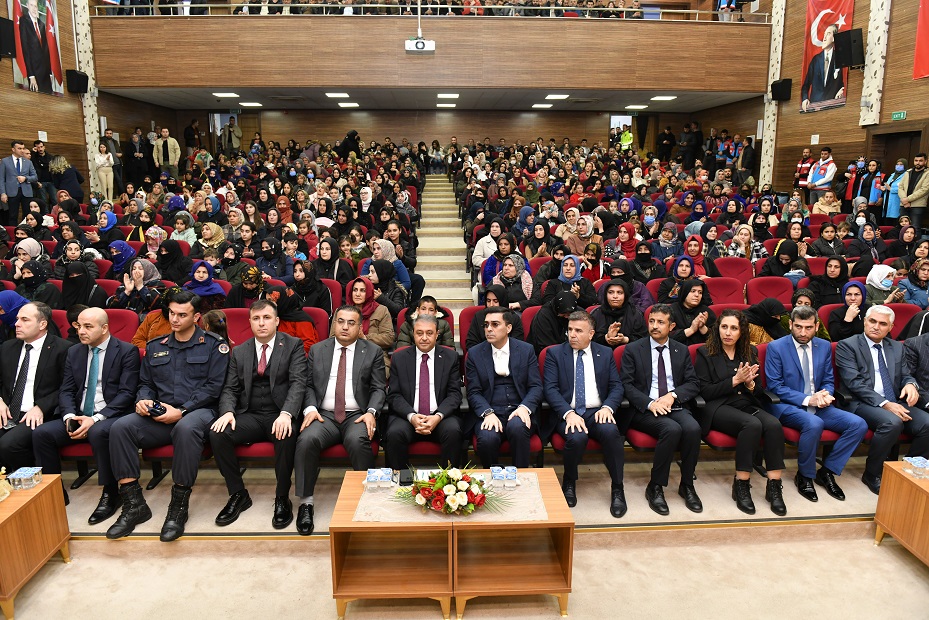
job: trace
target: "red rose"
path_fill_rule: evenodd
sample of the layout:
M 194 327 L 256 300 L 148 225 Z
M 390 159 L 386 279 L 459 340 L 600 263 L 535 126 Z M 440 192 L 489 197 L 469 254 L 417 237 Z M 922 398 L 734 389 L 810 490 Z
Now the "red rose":
M 475 507 L 480 507 L 484 505 L 486 500 L 486 495 L 484 494 L 480 494 L 476 496 L 474 501 Z
M 432 498 L 434 494 L 432 489 L 429 487 L 423 487 L 419 489 L 419 494 L 423 496 L 424 498 L 428 500 Z
M 433 510 L 438 511 L 442 511 L 445 503 L 444 498 L 440 498 L 436 496 L 432 500 L 431 506 Z
M 467 475 L 463 475 L 462 478 L 462 480 L 466 482 L 470 482 L 471 478 Z
M 438 498 L 444 501 L 446 496 L 445 495 L 444 491 L 441 489 L 436 489 L 433 491 L 435 499 L 436 498 Z
M 468 489 L 467 494 L 468 503 L 474 503 L 475 499 L 476 496 L 472 493 L 473 492 L 469 490 Z
M 429 480 L 429 484 L 432 485 L 434 485 L 436 483 L 436 479 L 434 478 L 430 478 Z

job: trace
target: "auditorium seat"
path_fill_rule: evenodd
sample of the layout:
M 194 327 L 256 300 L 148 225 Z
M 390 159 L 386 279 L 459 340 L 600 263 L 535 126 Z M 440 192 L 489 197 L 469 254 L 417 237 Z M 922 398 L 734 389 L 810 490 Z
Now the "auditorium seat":
M 62 460 L 72 460 L 76 462 L 78 477 L 70 486 L 71 489 L 77 489 L 93 476 L 97 472 L 97 468 L 91 468 L 90 464 L 94 462 L 94 457 L 91 445 L 85 442 L 67 444 L 59 449 L 59 454 Z
M 794 291 L 792 282 L 787 278 L 775 276 L 767 276 L 753 279 L 746 286 L 746 302 L 752 306 L 767 298 L 776 298 L 786 305 L 792 303 L 792 298 Z
M 227 329 L 230 340 L 237 346 L 244 343 L 248 340 L 253 337 L 249 319 L 249 309 L 245 308 L 224 308 L 227 319 Z M 328 337 L 328 330 L 325 335 Z
M 174 453 L 174 447 L 171 443 L 167 445 L 153 448 L 143 448 L 141 452 L 142 460 L 150 462 L 152 473 L 152 478 L 146 487 L 147 490 L 151 490 L 157 487 L 170 471 L 164 467 L 165 462 L 173 459 Z M 201 461 L 210 458 L 212 455 L 210 447 L 206 444 L 201 455 Z
M 126 342 L 130 342 L 138 329 L 140 324 L 139 316 L 133 311 L 125 309 L 106 309 L 105 311 L 108 317 L 110 333 L 115 337 Z
M 751 262 L 748 258 L 732 257 L 727 256 L 715 259 L 714 264 L 719 271 L 721 276 L 725 277 L 738 279 L 744 285 L 754 277 L 753 267 Z M 713 298 L 716 301 L 715 295 Z
M 530 335 L 531 325 L 532 321 L 540 310 L 542 306 L 533 306 L 525 309 L 521 314 L 521 319 L 525 336 L 528 342 Z
M 462 309 L 459 314 L 458 321 L 458 332 L 462 351 L 466 351 L 466 341 L 468 333 L 469 333 L 470 325 L 476 313 L 484 307 L 482 306 L 469 306 Z
M 321 278 L 321 282 L 330 290 L 331 300 L 331 306 L 334 314 L 336 309 L 342 305 L 344 301 L 342 288 L 339 282 L 333 279 Z
M 119 281 L 102 278 L 98 278 L 95 283 L 106 292 L 107 296 L 110 297 L 114 295 L 118 287 L 123 285 Z
M 310 317 L 314 324 L 320 342 L 321 341 L 327 338 L 330 330 L 330 317 L 325 311 L 317 307 L 304 307 L 303 309 Z
M 112 261 L 104 259 L 94 259 L 94 262 L 98 269 L 98 278 L 106 278 L 112 268 L 113 264 Z
M 70 327 L 70 324 L 67 319 L 67 312 L 64 310 L 52 309 L 52 319 L 54 323 L 58 328 L 63 338 L 67 338 L 67 334 Z
M 544 447 L 541 439 L 537 432 L 533 432 L 530 439 L 530 462 L 532 462 L 532 456 L 535 455 L 534 467 L 540 468 L 544 466 Z M 499 456 L 505 456 L 509 455 L 511 450 L 509 441 L 504 439 L 501 444 L 499 451 Z M 477 439 L 476 435 L 472 437 L 472 447 L 476 454 L 477 446 Z
M 703 280 L 714 303 L 741 303 L 745 301 L 744 286 L 745 286 L 741 280 L 729 277 L 716 277 Z

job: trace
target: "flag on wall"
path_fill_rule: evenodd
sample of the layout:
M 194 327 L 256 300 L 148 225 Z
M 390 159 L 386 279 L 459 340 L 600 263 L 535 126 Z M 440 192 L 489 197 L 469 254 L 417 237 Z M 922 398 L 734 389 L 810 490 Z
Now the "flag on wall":
M 848 68 L 838 68 L 836 62 L 834 44 L 834 37 L 837 32 L 851 30 L 854 7 L 854 0 L 808 0 L 803 60 L 801 73 L 803 77 L 801 89 L 801 112 L 811 112 L 845 105 Z
M 20 33 L 20 22 L 22 15 L 22 8 L 20 2 L 13 0 L 13 7 L 14 33 L 16 52 L 16 60 L 15 64 L 19 67 L 20 75 L 26 75 L 27 71 L 23 54 Z
M 918 15 L 916 39 L 914 58 L 913 79 L 917 79 L 929 77 L 929 0 L 920 0 Z
M 13 64 L 13 73 L 14 85 L 22 89 L 59 96 L 63 96 L 63 74 L 60 56 L 59 32 L 56 23 L 56 6 L 54 0 L 38 0 L 32 7 L 24 0 L 7 0 L 8 14 L 13 17 L 16 58 Z

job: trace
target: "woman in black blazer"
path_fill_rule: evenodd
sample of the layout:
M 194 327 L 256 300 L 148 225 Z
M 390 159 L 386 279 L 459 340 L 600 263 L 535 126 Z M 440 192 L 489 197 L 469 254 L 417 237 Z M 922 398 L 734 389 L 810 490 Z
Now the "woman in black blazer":
M 780 516 L 786 515 L 781 478 L 784 467 L 784 437 L 782 425 L 775 417 L 762 409 L 759 397 L 762 391 L 759 375 L 760 370 L 756 348 L 750 345 L 747 319 L 739 310 L 727 309 L 722 312 L 705 345 L 698 350 L 695 368 L 706 404 L 696 412 L 704 435 L 713 429 L 737 437 L 736 456 L 736 471 L 731 494 L 739 510 L 754 515 L 755 509 L 751 496 L 750 474 L 753 468 L 753 455 L 762 443 L 768 476 L 765 498 L 771 505 L 772 512 Z

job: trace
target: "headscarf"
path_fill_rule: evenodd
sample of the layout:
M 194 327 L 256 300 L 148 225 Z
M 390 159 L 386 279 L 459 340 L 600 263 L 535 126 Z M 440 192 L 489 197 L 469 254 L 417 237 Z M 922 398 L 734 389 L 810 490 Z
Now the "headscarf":
M 918 272 L 921 267 L 929 263 L 929 259 L 916 259 L 910 267 L 907 278 L 911 283 L 919 288 L 923 289 L 927 288 L 927 284 L 919 280 L 918 276 Z
M 266 297 L 273 300 L 277 307 L 277 316 L 281 321 L 296 322 L 312 322 L 311 318 L 303 309 L 301 298 L 291 288 L 276 286 L 268 288 L 268 293 Z
M 160 272 L 154 263 L 146 259 L 133 258 L 125 271 L 131 275 L 132 269 L 136 263 L 141 264 L 143 272 L 143 283 L 155 282 L 159 284 L 162 278 Z
M 769 270 L 773 276 L 783 276 L 791 269 L 790 265 L 798 259 L 799 255 L 799 250 L 796 242 L 786 239 L 778 242 L 772 255 L 768 260 L 770 264 Z M 789 256 L 789 261 L 787 265 L 783 264 L 779 257 L 785 254 Z
M 674 279 L 674 284 L 672 288 L 668 293 L 668 297 L 674 299 L 679 297 L 682 283 L 696 278 L 696 274 L 693 257 L 686 254 L 682 254 L 675 259 L 670 277 Z M 688 261 L 691 267 L 691 274 L 687 278 L 681 279 L 678 275 L 678 270 L 679 266 L 682 261 Z
M 497 259 L 498 263 L 502 264 L 503 259 L 509 254 L 504 255 L 499 248 L 500 240 L 504 239 L 508 240 L 510 247 L 510 253 L 516 252 L 518 247 L 515 236 L 510 233 L 502 233 L 497 239 L 497 248 L 492 255 Z
M 634 225 L 628 221 L 619 226 L 620 229 L 624 230 L 628 233 L 629 237 L 628 241 L 619 242 L 617 237 L 618 244 L 625 258 L 629 260 L 634 260 L 638 241 L 636 238 L 636 233 Z
M 43 265 L 43 264 L 35 260 L 25 261 L 21 268 L 23 271 L 28 270 L 33 274 L 30 278 L 23 277 L 22 281 L 27 290 L 32 290 L 44 283 L 49 279 L 49 274 Z
M 88 268 L 83 262 L 77 261 L 73 261 L 66 266 L 65 273 L 65 277 L 62 282 L 62 305 L 65 310 L 77 304 L 87 304 L 95 286 L 95 281 L 90 275 Z
M 214 269 L 210 264 L 202 260 L 194 261 L 190 274 L 190 280 L 182 287 L 192 292 L 201 297 L 219 294 L 225 296 L 225 292 L 223 288 L 213 280 L 214 274 Z M 201 265 L 205 267 L 208 273 L 208 278 L 202 282 L 195 279 L 194 274 Z
M 630 286 L 623 276 L 612 279 L 599 289 L 598 296 L 600 311 L 606 319 L 608 324 L 618 322 L 625 323 L 626 310 L 631 306 L 631 297 Z M 610 306 L 607 300 L 607 293 L 609 289 L 616 286 L 622 288 L 624 292 L 624 300 L 621 308 L 614 308 Z
M 149 251 L 156 252 L 160 246 L 167 238 L 167 232 L 156 224 L 148 228 L 145 232 L 146 247 Z
M 707 216 L 705 203 L 702 201 L 695 201 L 692 206 L 692 209 L 690 215 L 687 220 L 689 222 L 696 222 Z
M 112 260 L 114 273 L 120 274 L 125 272 L 130 261 L 136 257 L 136 252 L 126 241 L 118 240 L 110 243 L 108 247 L 112 250 L 116 250 L 119 254 L 116 256 L 110 256 L 110 260 Z
M 781 324 L 780 317 L 788 313 L 782 302 L 775 298 L 767 298 L 743 311 L 743 313 L 750 324 L 757 325 L 763 328 L 768 335 L 775 339 L 788 335 L 787 330 Z
M 346 293 L 347 301 L 351 303 L 351 292 L 357 282 L 362 282 L 366 289 L 365 298 L 360 309 L 362 316 L 362 332 L 366 334 L 370 326 L 370 319 L 373 314 L 380 306 L 374 299 L 374 284 L 367 278 L 363 278 L 359 277 L 351 281 L 346 288 Z
M 333 279 L 337 270 L 335 267 L 340 259 L 340 252 L 337 241 L 331 237 L 325 237 L 320 240 L 320 247 L 324 244 L 329 245 L 331 250 L 331 255 L 329 260 L 322 259 L 320 252 L 317 259 L 318 262 L 328 269 L 333 269 Z
M 42 255 L 43 251 L 43 247 L 40 242 L 32 238 L 27 238 L 21 240 L 15 244 L 12 253 L 14 257 L 18 250 L 22 249 L 26 251 L 32 259 L 35 259 Z
M 577 227 L 576 223 L 578 220 L 575 221 L 575 225 L 571 226 L 566 219 L 565 223 L 563 225 L 568 233 L 575 234 L 577 233 Z M 580 211 L 575 207 L 571 207 L 565 210 L 565 216 L 572 211 L 577 215 L 579 220 L 580 215 Z
M 395 286 L 394 282 L 396 278 L 396 269 L 392 262 L 382 259 L 377 260 L 372 260 L 369 268 L 373 268 L 378 278 L 378 282 L 375 286 L 378 290 L 387 291 L 391 289 Z
M 550 233 L 550 227 L 541 221 L 536 221 L 526 244 L 531 250 L 533 254 L 537 252 L 542 243 L 545 243 L 548 253 L 550 254 L 553 246 Z M 535 232 L 540 226 L 544 232 L 543 238 L 539 238 L 535 236 Z
M 882 280 L 887 279 L 893 280 L 896 270 L 892 267 L 888 265 L 879 264 L 872 267 L 867 277 L 866 284 L 882 291 L 889 291 L 892 287 L 892 283 L 890 286 L 886 286 L 881 283 Z
M 518 282 L 527 300 L 531 297 L 533 288 L 533 282 L 531 277 L 526 272 L 524 257 L 517 253 L 512 253 L 504 258 L 504 261 L 508 259 L 512 261 L 516 269 L 516 275 L 512 278 L 508 278 L 503 275 L 502 266 L 501 262 L 501 271 L 496 275 L 495 280 L 497 279 L 506 286 L 511 286 Z
M 118 218 L 114 212 L 110 211 L 102 211 L 98 217 L 98 225 L 101 218 L 105 215 L 106 221 L 106 226 L 97 226 L 100 232 L 107 232 L 113 228 L 117 223 Z
M 241 279 L 242 283 L 256 284 L 258 287 L 250 291 L 243 286 L 243 297 L 251 299 L 259 298 L 264 291 L 265 284 L 262 272 L 257 266 L 249 266 L 242 275 Z
M 826 264 L 827 269 L 819 279 L 825 284 L 836 289 L 836 292 L 839 292 L 849 280 L 848 272 L 849 273 L 847 262 L 843 256 L 832 256 L 827 259 Z M 838 262 L 840 266 L 840 274 L 838 278 L 830 278 L 828 275 L 828 264 L 834 261 Z
M 582 279 L 582 261 L 578 256 L 571 254 L 566 256 L 562 259 L 561 268 L 557 279 L 566 284 L 572 285 Z M 563 269 L 564 263 L 569 260 L 574 261 L 576 269 L 575 276 L 569 279 L 564 275 Z
M 162 274 L 166 273 L 177 265 L 184 258 L 179 243 L 175 240 L 167 240 L 161 244 L 160 249 L 165 250 L 165 253 L 159 253 L 157 259 L 157 265 Z
M 527 229 L 530 226 L 527 220 L 529 216 L 535 214 L 535 209 L 530 206 L 524 206 L 520 209 L 517 223 L 513 227 L 513 232 L 521 235 L 523 230 Z
M 843 304 L 845 304 L 846 308 L 848 307 L 847 302 L 845 302 L 845 298 L 847 291 L 850 287 L 857 287 L 861 291 L 862 297 L 862 302 L 861 307 L 865 307 L 867 296 L 866 286 L 859 281 L 855 280 L 851 280 L 842 288 L 842 292 Z
M 305 295 L 307 293 L 317 289 L 321 286 L 321 282 L 318 271 L 314 262 L 307 260 L 302 261 L 295 261 L 295 265 L 299 264 L 302 266 L 305 276 L 303 280 L 295 281 L 291 288 Z
M 501 307 L 506 308 L 509 302 L 509 296 L 504 286 L 499 284 L 491 284 L 486 287 L 485 294 L 485 302 L 487 293 L 494 293 Z
M 582 235 L 578 232 L 577 234 L 583 238 L 587 239 L 591 238 L 594 233 L 594 221 L 592 216 L 588 215 L 584 215 L 579 218 L 579 221 L 584 220 L 587 224 L 588 232 L 586 235 Z
M 213 232 L 212 237 L 208 240 L 201 238 L 199 242 L 202 246 L 207 247 L 216 248 L 225 241 L 225 236 L 221 228 L 218 224 L 211 222 L 203 223 L 203 228 L 208 228 Z
M 14 328 L 18 317 L 18 311 L 25 305 L 29 303 L 29 300 L 14 291 L 4 290 L 0 292 L 0 307 L 4 311 L 0 318 L 0 322 L 10 329 Z
M 392 242 L 386 239 L 379 239 L 374 242 L 380 247 L 382 256 L 383 259 L 391 263 L 398 259 L 397 257 L 394 245 Z
M 869 251 L 872 258 L 876 263 L 880 260 L 876 245 L 878 239 L 876 226 L 870 222 L 867 222 L 859 228 L 858 238 L 863 242 L 864 242 Z M 872 232 L 872 238 L 869 240 L 864 238 L 864 233 L 867 228 L 870 228 Z
M 686 240 L 684 244 L 684 254 L 692 259 L 695 275 L 706 275 L 706 270 L 704 266 L 704 241 L 700 236 L 694 235 L 690 235 Z M 699 243 L 698 256 L 692 256 L 688 253 L 687 248 L 692 240 Z
M 706 283 L 702 280 L 694 278 L 695 279 L 689 279 L 681 283 L 678 296 L 674 303 L 679 307 L 684 317 L 690 319 L 687 323 L 688 325 L 697 314 L 708 307 L 709 292 Z M 697 287 L 701 287 L 703 294 L 700 303 L 695 308 L 688 308 L 684 303 L 687 297 L 692 290 Z

